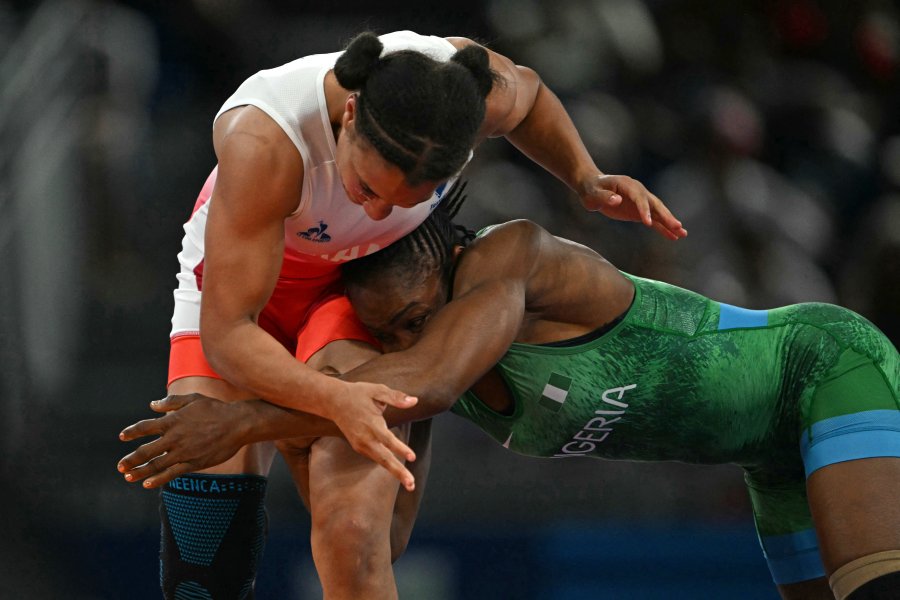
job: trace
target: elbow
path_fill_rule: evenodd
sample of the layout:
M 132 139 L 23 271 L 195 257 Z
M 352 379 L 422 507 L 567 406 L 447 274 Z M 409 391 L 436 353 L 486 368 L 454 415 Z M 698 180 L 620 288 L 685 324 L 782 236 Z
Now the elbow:
M 206 315 L 202 315 L 200 330 L 200 340 L 203 354 L 210 367 L 218 373 L 226 373 L 228 370 L 227 350 L 228 346 L 228 329 L 215 317 L 211 318 Z
M 520 65 L 516 65 L 516 74 L 517 96 L 520 96 L 522 101 L 527 105 L 529 113 L 536 103 L 538 95 L 545 86 L 539 74 L 532 68 Z
M 422 416 L 425 418 L 449 411 L 459 398 L 466 391 L 463 389 L 457 389 L 460 387 L 450 382 L 433 381 L 431 385 L 427 386 L 422 395 L 427 402 L 430 409 L 430 415 Z
M 388 419 L 391 426 L 410 421 L 419 421 L 433 417 L 448 411 L 455 403 L 462 392 L 455 390 L 459 386 L 454 386 L 448 382 L 443 382 L 435 378 L 428 381 L 418 382 L 404 392 L 418 397 L 418 403 L 413 407 L 402 411 L 403 415 L 398 415 L 398 419 Z
M 219 373 L 224 371 L 224 354 L 220 349 L 224 346 L 220 342 L 220 336 L 206 332 L 205 330 L 201 328 L 200 337 L 201 347 L 205 358 L 210 367 L 215 371 Z
M 444 393 L 435 396 L 432 403 L 435 409 L 435 415 L 449 411 L 456 402 L 461 394 L 453 393 Z

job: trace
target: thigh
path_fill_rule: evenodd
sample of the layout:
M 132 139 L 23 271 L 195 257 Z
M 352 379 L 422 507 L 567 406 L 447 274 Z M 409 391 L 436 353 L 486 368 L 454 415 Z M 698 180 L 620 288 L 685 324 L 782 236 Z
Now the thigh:
M 311 445 L 308 456 L 308 500 L 315 524 L 316 517 L 348 510 L 359 516 L 368 516 L 389 527 L 400 483 L 387 470 L 352 449 L 344 438 L 326 437 L 315 440 Z M 379 351 L 367 343 L 354 339 L 340 339 L 320 345 L 321 341 L 333 337 L 325 327 L 315 327 L 321 333 L 314 336 L 317 342 L 298 345 L 298 353 L 302 348 L 314 350 L 306 361 L 309 366 L 323 372 L 336 374 L 345 372 L 379 355 Z M 341 309 L 332 315 L 331 321 L 346 321 L 349 305 L 341 299 L 329 305 Z M 409 442 L 410 424 L 391 430 L 405 442 Z
M 868 341 L 867 353 L 846 349 L 814 389 L 808 412 L 809 418 L 801 437 L 801 451 L 806 471 L 809 502 L 820 542 L 822 556 L 828 575 L 849 562 L 875 553 L 900 549 L 900 454 L 900 412 L 898 408 L 898 375 L 900 371 L 896 352 L 878 332 L 870 332 L 860 343 Z
M 819 539 L 823 561 L 829 576 L 835 570 L 851 561 L 874 553 L 900 549 L 900 458 L 884 457 L 854 460 L 832 464 L 817 470 L 808 478 L 808 496 Z
M 275 448 L 273 442 L 262 442 L 244 447 L 230 459 L 219 465 L 200 471 L 204 473 L 225 474 L 246 473 L 266 476 L 268 473 L 274 456 Z M 198 393 L 227 402 L 238 401 L 253 398 L 253 395 L 221 379 L 209 377 L 184 377 L 171 382 L 168 387 L 168 394 L 185 394 Z
M 317 518 L 337 514 L 351 514 L 355 518 L 387 532 L 390 528 L 394 508 L 400 483 L 384 468 L 354 451 L 345 439 L 327 437 L 316 440 L 311 447 L 309 457 L 309 506 L 315 523 Z M 408 440 L 408 425 L 392 430 L 404 441 Z

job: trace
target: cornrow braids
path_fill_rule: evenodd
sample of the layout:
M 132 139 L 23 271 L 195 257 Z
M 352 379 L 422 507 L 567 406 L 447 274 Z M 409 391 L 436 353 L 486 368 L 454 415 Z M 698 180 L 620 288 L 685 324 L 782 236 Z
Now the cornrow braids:
M 347 89 L 358 90 L 356 109 L 356 129 L 384 159 L 401 169 L 410 185 L 416 185 L 425 181 L 442 181 L 457 173 L 467 161 L 485 114 L 485 100 L 495 82 L 502 80 L 490 67 L 487 52 L 480 46 L 472 45 L 460 50 L 447 62 L 439 62 L 420 52 L 405 49 L 380 56 L 383 46 L 373 33 L 363 33 L 353 39 L 336 63 L 334 71 L 339 83 Z
M 445 281 L 449 285 L 452 272 L 454 248 L 458 245 L 466 246 L 475 236 L 474 232 L 454 224 L 452 220 L 466 199 L 464 192 L 468 182 L 457 181 L 452 189 L 419 227 L 387 247 L 367 256 L 347 262 L 342 265 L 342 275 L 346 285 L 364 285 L 389 276 L 399 276 L 406 285 L 418 286 L 437 271 Z

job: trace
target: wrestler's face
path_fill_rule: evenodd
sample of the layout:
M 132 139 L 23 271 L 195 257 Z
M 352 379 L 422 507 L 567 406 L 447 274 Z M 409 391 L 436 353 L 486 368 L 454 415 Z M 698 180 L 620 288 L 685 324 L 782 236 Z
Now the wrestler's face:
M 354 119 L 356 99 L 352 94 L 348 100 L 342 120 L 342 125 L 336 144 L 335 158 L 343 186 L 349 199 L 354 203 L 360 205 L 369 217 L 374 220 L 381 220 L 387 217 L 395 207 L 410 208 L 430 199 L 440 182 L 426 182 L 413 186 L 408 185 L 404 174 L 400 169 L 383 158 L 364 137 L 356 132 Z
M 347 286 L 347 294 L 353 307 L 359 318 L 381 344 L 385 352 L 392 352 L 406 349 L 413 345 L 420 337 L 424 328 L 429 321 L 447 302 L 448 290 L 447 281 L 436 272 L 423 278 L 417 278 L 416 284 L 409 282 L 409 278 L 394 276 L 383 277 L 370 284 Z

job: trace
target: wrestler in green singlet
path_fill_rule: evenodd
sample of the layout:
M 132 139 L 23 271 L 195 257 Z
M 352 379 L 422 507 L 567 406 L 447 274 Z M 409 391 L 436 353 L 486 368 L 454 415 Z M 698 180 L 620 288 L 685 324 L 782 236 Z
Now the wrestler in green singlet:
M 336 368 L 347 381 L 376 381 L 420 397 L 416 407 L 383 412 L 388 425 L 425 418 L 450 409 L 477 424 L 508 449 L 545 458 L 586 456 L 633 460 L 676 460 L 695 463 L 736 463 L 744 468 L 760 539 L 774 579 L 783 598 L 900 598 L 900 406 L 898 402 L 900 363 L 896 349 L 872 324 L 849 310 L 826 304 L 801 304 L 763 311 L 737 308 L 667 284 L 622 274 L 595 252 L 521 220 L 492 229 L 464 250 L 440 208 L 419 229 L 383 251 L 350 263 L 344 274 L 352 306 L 388 354 L 358 349 L 357 367 Z M 315 432 L 308 415 L 290 413 L 263 402 L 243 402 L 237 412 L 209 399 L 174 398 L 164 410 L 190 406 L 210 435 L 181 437 L 190 427 L 188 417 L 159 419 L 151 426 L 136 424 L 128 435 L 165 434 L 124 460 L 135 465 L 164 450 L 168 460 L 198 460 L 211 448 Z M 246 439 L 229 433 L 252 418 L 254 434 Z M 139 466 L 134 471 L 142 476 L 154 468 Z
M 629 276 L 636 288 L 633 304 L 620 321 L 607 331 L 562 343 L 539 345 L 514 343 L 496 366 L 514 398 L 513 414 L 498 414 L 469 391 L 451 409 L 479 426 L 507 448 L 526 455 L 560 458 L 585 456 L 629 460 L 675 460 L 694 463 L 735 463 L 744 466 L 761 537 L 795 533 L 813 526 L 806 501 L 804 464 L 798 448 L 809 449 L 808 432 L 824 420 L 882 410 L 898 412 L 897 394 L 900 366 L 891 343 L 865 319 L 843 308 L 826 304 L 801 304 L 768 311 L 750 311 L 715 302 L 690 291 L 656 281 Z

